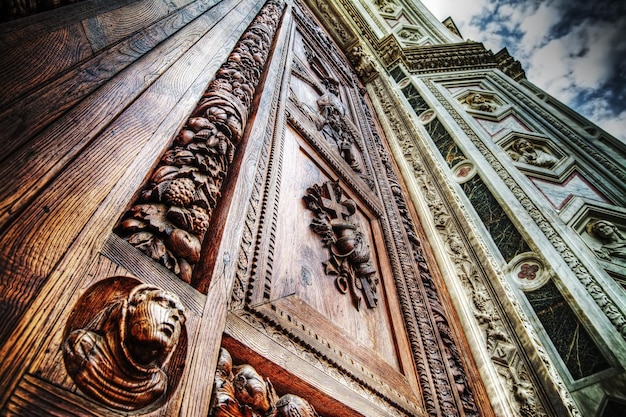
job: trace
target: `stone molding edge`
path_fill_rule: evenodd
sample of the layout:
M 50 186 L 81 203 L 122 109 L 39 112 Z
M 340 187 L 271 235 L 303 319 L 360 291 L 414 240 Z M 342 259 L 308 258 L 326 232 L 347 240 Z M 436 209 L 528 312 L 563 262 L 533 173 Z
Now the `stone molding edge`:
M 378 78 L 371 86 L 372 94 L 378 100 L 380 113 L 386 115 L 387 127 L 392 133 L 390 137 L 396 138 L 402 150 L 402 155 L 398 155 L 398 159 L 404 159 L 411 168 L 412 174 L 419 185 L 420 193 L 424 196 L 430 210 L 430 216 L 441 239 L 449 249 L 448 253 L 457 273 L 457 279 L 461 282 L 467 300 L 471 300 L 475 326 L 484 330 L 485 342 L 481 349 L 487 349 L 490 344 L 497 345 L 502 337 L 510 343 L 508 347 L 513 351 L 506 357 L 491 357 L 493 369 L 505 370 L 506 374 L 495 372 L 503 378 L 504 386 L 510 386 L 514 403 L 518 407 L 513 414 L 527 417 L 548 415 L 543 405 L 533 401 L 539 388 L 534 386 L 530 377 L 533 373 L 522 358 L 526 356 L 522 348 L 511 341 L 516 341 L 517 337 L 511 330 L 501 324 L 507 320 L 498 302 L 491 297 L 489 289 L 491 286 L 489 278 L 485 273 L 481 273 L 481 268 L 472 248 L 462 237 L 464 232 L 459 225 L 464 222 L 469 223 L 470 229 L 475 230 L 475 226 L 462 217 L 463 206 L 441 168 L 437 165 L 435 157 L 427 147 L 413 139 L 422 137 L 413 124 L 403 120 L 411 120 L 411 116 L 398 110 L 403 105 L 382 79 Z M 542 345 L 533 327 L 521 307 L 512 296 L 512 290 L 505 281 L 495 259 L 490 255 L 486 245 L 478 234 L 471 237 L 478 242 L 484 256 L 500 278 L 500 283 L 507 293 L 525 330 L 533 342 L 533 346 L 550 375 L 564 404 L 571 416 L 582 416 Z M 453 200 L 457 209 L 446 207 L 445 200 Z M 429 177 L 433 178 L 438 184 L 443 184 L 444 190 L 440 189 Z M 428 154 L 428 160 L 420 156 Z M 504 360 L 507 367 L 501 366 Z
M 594 276 L 560 236 L 540 209 L 534 204 L 532 200 L 517 183 L 497 158 L 481 140 L 469 125 L 437 88 L 436 84 L 437 78 L 422 79 L 427 87 L 466 134 L 500 178 L 506 185 L 543 233 L 547 239 L 599 307 L 619 333 L 622 338 L 626 339 L 626 317 L 620 311 L 616 305 L 598 283 Z M 531 105 L 531 103 L 525 102 L 526 105 L 530 105 L 540 116 L 556 123 L 556 119 L 543 110 Z M 472 75 L 484 76 L 493 79 L 498 77 L 491 77 L 486 73 Z M 561 126 L 563 130 L 574 136 L 573 133 Z M 500 86 L 505 87 L 504 83 L 499 79 Z M 522 99 L 522 95 L 518 93 L 517 98 Z M 605 160 L 607 164 L 612 165 Z
M 415 227 L 400 187 L 396 173 L 383 145 L 367 105 L 363 103 L 363 109 L 367 114 L 362 115 L 370 126 L 371 131 L 369 143 L 372 155 L 378 155 L 377 166 L 386 174 L 378 180 L 388 182 L 388 186 L 381 187 L 382 199 L 390 216 L 383 229 L 389 252 L 398 254 L 390 259 L 394 277 L 398 290 L 398 295 L 418 373 L 418 377 L 422 383 L 422 391 L 427 410 L 430 414 L 436 414 L 441 410 L 447 415 L 457 415 L 472 416 L 479 412 L 475 399 L 473 383 L 469 383 L 465 368 L 466 364 L 461 357 L 456 339 L 448 322 L 447 312 L 444 307 L 423 253 L 422 244 L 415 231 Z M 457 370 L 453 375 L 447 375 L 452 370 Z

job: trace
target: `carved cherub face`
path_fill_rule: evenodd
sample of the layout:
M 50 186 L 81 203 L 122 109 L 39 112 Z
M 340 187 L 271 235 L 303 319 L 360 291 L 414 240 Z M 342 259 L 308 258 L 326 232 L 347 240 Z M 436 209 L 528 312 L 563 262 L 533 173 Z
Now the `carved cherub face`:
M 164 362 L 176 346 L 179 340 L 185 320 L 185 313 L 184 308 L 177 296 L 164 290 L 152 287 L 148 287 L 131 295 L 128 305 L 126 335 L 127 346 L 134 360 L 143 365 L 149 365 L 153 364 L 160 365 Z

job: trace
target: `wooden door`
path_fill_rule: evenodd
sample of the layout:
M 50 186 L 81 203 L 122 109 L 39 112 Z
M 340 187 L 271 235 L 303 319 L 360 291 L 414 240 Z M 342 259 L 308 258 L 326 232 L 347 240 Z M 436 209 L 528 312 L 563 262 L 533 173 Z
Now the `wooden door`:
M 75 30 L 104 52 L 75 59 L 78 70 L 58 69 L 60 76 L 15 93 L 25 119 L 36 119 L 27 99 L 50 88 L 71 91 L 72 81 L 96 69 L 111 68 L 103 79 L 82 80 L 80 96 L 57 110 L 43 94 L 41 104 L 53 114 L 13 147 L 32 172 L 26 180 L 8 180 L 5 229 L 3 306 L 8 318 L 3 328 L 2 411 L 8 415 L 170 415 L 253 416 L 287 415 L 291 406 L 303 415 L 368 416 L 469 415 L 489 414 L 489 407 L 475 397 L 482 387 L 465 369 L 472 366 L 427 251 L 364 89 L 352 66 L 305 5 L 298 2 L 237 0 L 228 1 L 190 1 L 172 11 L 160 9 L 151 2 L 119 3 L 120 8 L 88 14 L 88 9 L 75 8 L 78 24 L 58 32 Z M 121 17 L 134 13 L 153 19 L 138 33 L 136 19 L 125 31 L 101 36 L 107 27 L 124 27 Z M 136 47 L 139 40 L 154 42 L 129 62 L 121 63 L 128 47 Z M 37 145 L 51 152 L 68 152 L 67 157 L 32 157 Z M 15 176 L 22 168 L 7 163 L 4 174 Z M 15 197 L 16 190 L 26 190 L 26 197 Z

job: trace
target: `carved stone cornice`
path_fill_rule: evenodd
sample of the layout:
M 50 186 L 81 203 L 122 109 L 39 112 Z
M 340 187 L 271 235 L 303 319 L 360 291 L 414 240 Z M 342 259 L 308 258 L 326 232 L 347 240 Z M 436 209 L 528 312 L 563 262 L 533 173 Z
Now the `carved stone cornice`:
M 416 74 L 470 70 L 490 68 L 499 68 L 508 75 L 517 80 L 524 77 L 524 73 L 519 62 L 513 60 L 508 53 L 504 54 L 500 52 L 496 54 L 486 49 L 482 43 L 472 42 L 454 44 L 418 46 L 404 49 L 401 58 L 407 69 Z M 509 60 L 505 62 L 505 58 Z
M 615 327 L 622 338 L 626 339 L 626 317 L 620 310 L 610 296 L 603 289 L 601 285 L 575 252 L 563 239 L 555 228 L 552 222 L 527 194 L 511 175 L 498 159 L 469 125 L 437 88 L 435 79 L 425 79 L 425 84 L 465 133 L 512 193 L 543 233 L 548 242 L 552 245 L 562 259 L 584 287 L 601 310 Z M 573 139 L 574 134 L 557 121 L 554 117 L 544 110 L 534 106 L 540 115 L 549 122 L 570 134 L 569 138 Z M 519 98 L 523 100 L 523 94 L 512 89 L 496 77 L 490 78 L 497 82 Z M 608 163 L 610 168 L 616 168 L 602 157 L 597 156 Z M 488 74 L 477 74 L 483 76 L 488 76 Z M 580 138 L 576 140 L 581 143 Z M 625 175 L 622 171 L 621 176 Z M 527 104 L 531 104 L 529 100 Z
M 521 63 L 513 58 L 509 53 L 507 48 L 504 48 L 495 54 L 495 58 L 498 64 L 498 68 L 510 77 L 516 81 L 519 81 L 526 78 L 524 69 L 522 68 Z
M 517 81 L 526 77 L 520 62 L 514 59 L 505 48 L 495 54 L 480 43 L 470 41 L 459 43 L 403 47 L 394 34 L 388 34 L 382 38 L 378 38 L 366 20 L 352 2 L 347 0 L 339 0 L 336 4 L 319 0 L 305 0 L 315 10 L 323 23 L 335 37 L 345 53 L 349 55 L 357 40 L 365 41 L 372 49 L 388 69 L 396 62 L 401 62 L 410 71 L 417 74 L 481 69 L 490 68 L 498 68 L 513 79 Z M 437 30 L 426 20 L 420 22 L 427 26 L 436 34 Z M 374 77 L 370 74 L 364 77 L 359 73 L 366 83 L 372 81 Z M 332 19 L 328 19 L 331 9 L 335 14 Z M 353 28 L 358 28 L 358 34 Z M 397 7 L 406 7 L 398 4 Z M 338 12 L 340 7 L 342 13 Z
M 523 349 L 515 342 L 518 338 L 513 329 L 506 325 L 508 319 L 499 301 L 495 298 L 490 277 L 486 275 L 472 247 L 477 241 L 484 249 L 487 245 L 477 236 L 472 244 L 466 240 L 464 231 L 456 218 L 462 215 L 449 206 L 457 199 L 451 186 L 440 188 L 434 181 L 445 183 L 445 175 L 440 168 L 433 168 L 435 155 L 414 138 L 419 138 L 420 134 L 410 122 L 410 116 L 401 110 L 402 105 L 382 79 L 378 78 L 370 86 L 380 106 L 379 111 L 384 114 L 388 122 L 386 130 L 390 129 L 402 152 L 402 157 L 407 161 L 420 193 L 427 203 L 432 216 L 432 221 L 442 240 L 447 246 L 449 258 L 453 264 L 467 300 L 471 300 L 475 324 L 484 333 L 484 345 L 480 348 L 489 351 L 493 369 L 502 379 L 501 384 L 508 388 L 509 402 L 515 409 L 515 413 L 525 417 L 548 415 L 543 406 L 532 378 L 533 372 L 526 361 Z M 573 416 L 580 416 L 578 409 L 545 351 L 538 342 L 534 342 L 534 347 L 551 376 L 565 405 Z M 521 307 L 517 305 L 523 326 L 534 339 L 539 341 L 531 323 L 526 319 Z M 492 258 L 482 261 L 495 267 L 498 263 Z

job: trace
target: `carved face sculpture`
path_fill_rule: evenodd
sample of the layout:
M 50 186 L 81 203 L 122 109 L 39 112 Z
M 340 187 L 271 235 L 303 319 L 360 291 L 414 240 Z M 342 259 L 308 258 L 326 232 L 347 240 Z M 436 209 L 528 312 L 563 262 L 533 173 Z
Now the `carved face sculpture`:
M 176 346 L 179 340 L 185 320 L 184 308 L 178 297 L 171 293 L 151 286 L 141 286 L 129 296 L 125 339 L 127 347 L 133 359 L 142 365 L 162 365 Z
M 264 379 L 256 371 L 252 366 L 245 364 L 236 368 L 236 374 L 234 378 L 235 398 L 242 404 L 249 405 L 252 409 L 264 412 L 268 411 L 271 407 L 270 400 L 270 388 Z
M 592 233 L 599 237 L 601 239 L 606 241 L 611 240 L 617 237 L 616 228 L 613 224 L 607 221 L 597 221 L 591 226 Z
M 483 103 L 486 101 L 481 94 L 477 93 L 476 93 L 472 95 L 471 100 L 472 103 L 476 103 L 478 104 Z
M 535 149 L 534 150 L 534 146 L 531 142 L 524 139 L 519 139 L 514 143 L 513 148 L 514 150 L 520 154 L 533 153 Z

